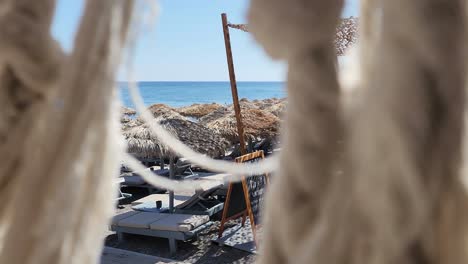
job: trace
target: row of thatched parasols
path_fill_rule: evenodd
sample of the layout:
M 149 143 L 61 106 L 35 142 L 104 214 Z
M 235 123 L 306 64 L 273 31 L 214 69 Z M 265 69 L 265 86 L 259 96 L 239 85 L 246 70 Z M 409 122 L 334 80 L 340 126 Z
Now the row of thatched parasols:
M 163 104 L 155 104 L 149 107 L 150 112 L 163 126 L 180 140 L 196 151 L 214 158 L 222 157 L 229 146 L 238 143 L 238 137 L 234 112 L 232 105 L 225 106 L 215 103 L 210 104 L 194 104 L 190 106 L 179 108 L 173 108 Z M 280 117 L 286 106 L 286 100 L 273 98 L 262 100 L 253 100 L 241 99 L 240 102 L 245 134 L 248 139 L 276 139 L 279 133 Z M 142 158 L 163 157 L 169 157 L 172 153 L 155 137 L 133 109 L 123 107 L 121 113 L 122 130 L 127 143 L 129 152 Z

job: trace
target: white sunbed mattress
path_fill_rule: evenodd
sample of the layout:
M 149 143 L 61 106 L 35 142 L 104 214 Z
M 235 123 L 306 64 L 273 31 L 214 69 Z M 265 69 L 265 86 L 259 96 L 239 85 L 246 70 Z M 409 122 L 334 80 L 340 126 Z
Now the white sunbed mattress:
M 112 224 L 117 226 L 126 227 L 167 231 L 173 231 L 188 232 L 208 222 L 210 217 L 207 215 L 197 215 L 156 213 L 144 212 L 131 211 L 115 216 L 113 219 Z

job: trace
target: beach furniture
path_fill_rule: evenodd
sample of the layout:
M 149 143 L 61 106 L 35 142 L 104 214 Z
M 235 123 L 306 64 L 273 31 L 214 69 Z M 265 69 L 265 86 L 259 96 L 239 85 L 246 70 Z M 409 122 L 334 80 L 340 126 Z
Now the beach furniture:
M 124 179 L 122 183 L 123 186 L 132 187 L 150 187 L 138 173 L 138 172 L 124 173 L 119 176 Z M 192 176 L 196 176 L 191 169 L 191 164 L 181 159 L 179 159 L 174 165 L 174 177 Z M 170 169 L 157 169 L 153 166 L 146 169 L 158 175 L 169 177 L 170 175 Z
M 177 251 L 177 240 L 184 241 L 196 238 L 199 233 L 209 227 L 214 223 L 209 220 L 209 216 L 205 215 L 172 214 L 162 213 L 140 212 L 136 211 L 130 211 L 114 216 L 110 229 L 116 232 L 118 237 L 119 241 L 123 240 L 125 234 L 136 234 L 140 235 L 167 238 L 169 242 L 170 253 L 173 254 Z
M 121 186 L 126 187 L 132 187 L 147 188 L 150 194 L 151 193 L 158 190 L 160 190 L 149 184 L 139 175 L 138 172 L 124 173 L 119 176 L 123 179 Z M 183 161 L 179 161 L 174 164 L 174 177 L 196 176 L 191 169 L 191 164 L 187 163 Z M 155 174 L 162 176 L 170 177 L 170 169 L 157 169 L 153 166 L 146 169 L 151 171 Z
M 114 183 L 119 185 L 118 192 L 119 192 L 118 194 L 117 201 L 118 201 L 128 198 L 132 197 L 132 194 L 122 192 L 120 185 L 124 180 L 123 178 L 117 178 L 114 182 Z
M 170 198 L 168 192 L 163 194 L 152 194 L 135 201 L 131 203 L 133 211 L 134 210 L 146 212 L 159 212 L 161 213 L 169 211 L 169 200 Z M 181 204 L 190 199 L 192 195 L 176 194 L 174 196 L 174 206 Z M 157 208 L 156 201 L 161 201 L 161 208 Z
M 220 186 L 213 187 L 207 190 L 198 192 L 193 195 L 186 195 L 174 194 L 174 208 L 172 211 L 179 214 L 204 215 L 212 216 L 223 210 L 224 203 L 217 199 L 218 192 L 224 185 L 218 185 Z M 163 213 L 170 212 L 169 203 L 170 198 L 169 194 L 153 194 L 132 202 L 132 209 L 138 211 Z M 156 202 L 161 201 L 161 207 L 158 208 Z
M 225 185 L 222 184 L 211 188 L 207 190 L 198 192 L 184 202 L 179 204 L 175 206 L 175 213 L 185 214 L 200 215 L 205 215 L 212 216 L 217 213 L 223 210 L 224 203 L 218 200 L 215 196 L 220 188 L 221 188 Z

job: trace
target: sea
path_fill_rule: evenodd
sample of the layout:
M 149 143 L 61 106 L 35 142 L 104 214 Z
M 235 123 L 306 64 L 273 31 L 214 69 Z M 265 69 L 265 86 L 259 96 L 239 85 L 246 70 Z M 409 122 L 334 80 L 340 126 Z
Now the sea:
M 197 103 L 211 103 L 213 102 L 225 105 L 232 104 L 232 96 L 229 82 L 138 82 L 138 87 L 144 102 L 147 106 L 157 103 L 165 104 L 174 107 L 178 107 L 185 106 Z M 237 82 L 238 92 L 239 99 L 246 98 L 250 100 L 271 98 L 275 97 L 280 98 L 286 97 L 285 86 L 285 82 Z M 124 105 L 128 107 L 134 108 L 134 105 L 130 97 L 128 89 L 128 83 L 123 82 L 119 82 L 118 85 L 120 89 L 120 95 Z

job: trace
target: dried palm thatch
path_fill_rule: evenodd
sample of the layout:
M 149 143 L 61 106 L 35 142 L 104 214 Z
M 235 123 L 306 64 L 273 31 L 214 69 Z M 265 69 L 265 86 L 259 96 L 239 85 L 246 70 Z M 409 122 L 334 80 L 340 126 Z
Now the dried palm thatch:
M 217 119 L 221 118 L 229 113 L 231 113 L 233 112 L 233 108 L 231 107 L 221 107 L 211 113 L 204 116 L 199 119 L 199 123 L 202 124 L 206 124 L 211 122 Z
M 249 32 L 248 27 L 248 25 L 244 24 L 233 24 L 229 23 L 228 26 L 229 27 L 241 30 L 245 32 Z
M 256 105 L 258 108 L 263 110 L 264 109 L 274 104 L 278 103 L 281 99 L 279 99 L 275 97 L 271 98 L 268 98 L 260 100 L 256 99 L 251 102 Z
M 200 118 L 209 114 L 223 107 L 222 105 L 216 103 L 213 103 L 209 104 L 193 104 L 189 106 L 178 108 L 177 107 L 176 111 L 183 116 L 193 117 L 198 118 Z
M 285 101 L 280 101 L 276 103 L 265 108 L 263 109 L 266 111 L 276 116 L 277 117 L 281 117 L 285 111 L 286 109 L 287 102 Z
M 215 131 L 191 121 L 183 119 L 171 118 L 173 119 L 165 119 L 160 122 L 163 126 L 180 140 L 193 149 L 199 152 L 214 158 L 221 157 L 225 154 L 225 150 L 229 143 Z M 128 147 L 128 151 L 135 154 L 140 157 L 158 157 L 162 156 L 167 157 L 172 154 L 151 132 L 147 125 L 142 125 L 130 128 L 124 132 Z
M 120 121 L 122 129 L 126 129 L 130 127 L 133 127 L 141 123 L 140 121 L 136 121 L 135 116 L 137 112 L 134 109 L 123 106 L 120 109 L 121 113 L 120 117 Z
M 141 125 L 133 127 L 124 130 L 123 134 L 127 142 L 127 147 L 129 152 L 135 154 L 140 157 L 158 157 L 166 154 L 167 150 L 151 132 L 146 125 Z M 170 131 L 173 133 L 175 131 Z M 165 128 L 169 129 L 168 127 Z
M 219 119 L 234 113 L 234 108 L 232 104 L 231 104 L 227 106 L 222 106 L 218 108 L 210 113 L 201 117 L 199 120 L 200 123 L 205 124 L 209 123 L 217 119 Z M 239 100 L 239 104 L 242 112 L 245 111 L 253 109 L 259 109 L 259 105 L 261 104 L 257 99 L 257 102 L 251 101 L 245 98 L 243 98 Z
M 137 111 L 136 113 L 136 110 L 133 109 L 128 107 L 122 106 L 121 109 L 121 114 L 124 115 L 131 116 L 136 115 Z
M 122 116 L 120 120 L 121 124 L 121 129 L 124 131 L 128 130 L 128 129 L 142 125 L 143 123 L 140 119 L 136 119 L 124 116 Z
M 240 106 L 242 110 L 249 109 L 258 109 L 259 107 L 254 103 L 245 98 L 241 98 L 239 101 Z M 232 108 L 233 110 L 233 104 L 229 105 L 229 108 Z
M 121 124 L 125 124 L 131 121 L 133 119 L 128 116 L 126 115 L 121 115 L 120 120 Z
M 258 109 L 243 109 L 241 112 L 245 136 L 249 138 L 276 138 L 279 132 L 280 122 L 279 118 L 268 112 Z M 200 123 L 218 132 L 232 143 L 235 143 L 239 141 L 239 136 L 237 130 L 235 115 L 233 110 L 226 110 L 222 116 L 221 111 L 217 112 L 218 118 L 200 120 Z
M 164 104 L 154 104 L 147 108 L 153 115 L 155 118 L 168 119 L 186 119 L 181 115 L 173 108 Z

